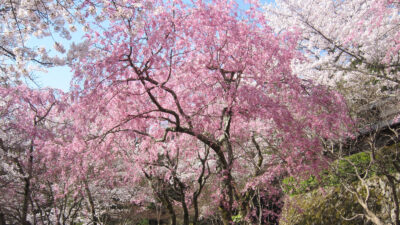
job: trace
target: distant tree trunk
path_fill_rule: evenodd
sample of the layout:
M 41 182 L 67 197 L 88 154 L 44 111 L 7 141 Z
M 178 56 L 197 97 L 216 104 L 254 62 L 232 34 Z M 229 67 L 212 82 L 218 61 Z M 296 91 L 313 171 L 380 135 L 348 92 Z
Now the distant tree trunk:
M 31 224 L 27 221 L 27 217 L 29 205 L 30 185 L 30 179 L 29 177 L 24 179 L 25 184 L 24 187 L 24 197 L 22 209 L 22 216 L 21 221 L 23 225 L 27 225 Z
M 184 215 L 183 216 L 183 225 L 189 225 L 189 212 L 188 208 L 186 204 L 185 190 L 185 185 L 180 181 L 178 177 L 174 177 L 175 181 L 176 182 L 177 182 L 179 190 L 178 189 L 180 196 L 180 200 L 183 210 Z
M 185 200 L 184 192 L 181 189 L 182 200 L 181 198 L 182 207 L 184 212 L 184 216 L 183 218 L 184 220 L 183 225 L 189 225 L 189 213 Z
M 5 217 L 3 213 L 0 212 L 0 225 L 6 225 Z
M 198 203 L 198 199 L 196 198 L 199 198 L 195 195 L 193 198 L 194 213 L 193 224 L 193 225 L 197 225 L 198 221 L 199 214 Z
M 210 172 L 207 162 L 208 157 L 209 153 L 209 148 L 206 144 L 205 147 L 205 156 L 202 158 L 199 153 L 198 157 L 202 164 L 202 169 L 197 181 L 199 185 L 199 189 L 193 192 L 193 202 L 194 212 L 193 225 L 197 225 L 199 216 L 198 199 L 207 180 L 209 176 Z M 208 167 L 208 175 L 205 175 L 206 170 Z
M 93 225 L 97 225 L 98 220 L 96 216 L 95 207 L 93 199 L 91 194 L 87 180 L 83 181 L 85 182 L 85 189 L 88 196 L 88 200 L 90 207 L 92 219 Z
M 165 202 L 169 213 L 171 217 L 171 225 L 175 225 L 177 224 L 176 221 L 176 215 L 171 202 L 166 194 L 163 194 L 164 202 Z
M 22 216 L 21 221 L 23 225 L 30 225 L 30 222 L 27 221 L 27 217 L 29 208 L 30 197 L 31 193 L 31 189 L 30 185 L 32 173 L 33 165 L 33 142 L 32 142 L 29 149 L 28 156 L 28 166 L 27 171 L 28 175 L 24 180 L 25 185 L 24 186 L 24 197 L 22 209 Z M 21 172 L 22 175 L 24 171 L 22 167 L 18 162 Z

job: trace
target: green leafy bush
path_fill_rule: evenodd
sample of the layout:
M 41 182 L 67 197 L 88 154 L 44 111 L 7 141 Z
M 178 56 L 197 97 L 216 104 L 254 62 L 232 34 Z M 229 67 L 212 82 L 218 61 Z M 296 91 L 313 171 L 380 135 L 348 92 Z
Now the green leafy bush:
M 338 186 L 343 178 L 350 182 L 357 182 L 356 171 L 357 170 L 359 174 L 363 175 L 368 167 L 370 160 L 370 154 L 367 152 L 361 152 L 349 156 L 337 161 L 332 164 L 335 169 L 331 170 L 324 170 L 320 173 L 319 177 L 311 176 L 305 179 L 301 179 L 292 177 L 288 177 L 284 178 L 282 182 L 284 191 L 285 194 L 295 195 L 305 193 L 318 188 L 319 187 L 323 187 Z M 368 175 L 370 176 L 374 175 L 374 171 Z
M 361 152 L 345 157 L 344 159 L 338 160 L 334 166 L 337 170 L 331 171 L 340 179 L 345 179 L 349 182 L 353 182 L 357 181 L 357 177 L 356 173 L 360 174 L 362 176 L 366 173 L 368 169 L 372 169 L 373 168 L 369 168 L 370 162 L 371 162 L 370 153 L 366 152 Z M 374 174 L 374 170 L 370 170 L 369 173 L 368 177 L 370 177 Z
M 137 224 L 140 225 L 149 225 L 149 220 L 147 219 L 143 219 Z
M 302 180 L 295 179 L 294 177 L 288 177 L 284 178 L 282 184 L 283 182 L 284 193 L 288 194 L 295 195 L 307 192 L 319 187 L 319 181 L 314 176 L 310 176 L 308 179 Z

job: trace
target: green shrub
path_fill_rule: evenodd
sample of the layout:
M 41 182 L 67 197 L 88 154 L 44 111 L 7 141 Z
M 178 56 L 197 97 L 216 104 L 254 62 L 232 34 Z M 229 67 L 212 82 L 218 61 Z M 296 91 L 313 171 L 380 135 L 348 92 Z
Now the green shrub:
M 368 176 L 364 178 L 370 178 L 376 175 L 379 176 L 385 173 L 395 173 L 396 171 L 393 163 L 400 165 L 399 161 L 400 153 L 400 144 L 394 144 L 394 145 L 381 148 L 376 152 L 376 161 L 370 165 L 371 161 L 371 152 L 360 152 L 343 158 L 332 163 L 332 170 L 322 170 L 318 178 L 311 176 L 305 179 L 290 177 L 283 178 L 282 184 L 284 193 L 294 195 L 302 194 L 321 187 L 327 187 L 338 186 L 341 182 L 352 183 L 358 181 L 356 170 L 360 176 L 364 176 L 368 170 Z
M 136 225 L 149 225 L 149 220 L 147 219 L 143 219 Z
M 341 179 L 345 179 L 349 182 L 353 182 L 357 181 L 357 179 L 356 172 L 357 172 L 362 176 L 366 173 L 367 169 L 371 169 L 373 168 L 368 168 L 371 161 L 370 154 L 371 153 L 365 152 L 361 152 L 346 157 L 343 159 L 336 161 L 337 165 L 333 165 L 338 169 L 335 171 L 333 171 L 337 177 Z M 373 170 L 371 170 L 368 177 L 370 177 L 374 175 L 374 174 Z
M 318 188 L 319 187 L 325 187 L 336 186 L 340 185 L 342 179 L 345 179 L 350 182 L 357 182 L 356 169 L 361 175 L 364 174 L 370 162 L 370 157 L 369 153 L 365 152 L 361 152 L 353 155 L 349 156 L 344 159 L 333 162 L 333 167 L 337 168 L 332 171 L 328 170 L 324 170 L 320 172 L 319 178 L 311 176 L 306 179 L 300 179 L 292 177 L 287 177 L 282 180 L 283 185 L 284 193 L 294 195 L 305 193 Z M 369 175 L 374 175 L 374 172 Z
M 284 193 L 288 194 L 295 195 L 307 192 L 312 190 L 318 187 L 319 186 L 319 182 L 314 176 L 310 176 L 308 179 L 302 180 L 298 180 L 293 177 L 288 177 L 284 178 L 282 184 L 283 182 Z

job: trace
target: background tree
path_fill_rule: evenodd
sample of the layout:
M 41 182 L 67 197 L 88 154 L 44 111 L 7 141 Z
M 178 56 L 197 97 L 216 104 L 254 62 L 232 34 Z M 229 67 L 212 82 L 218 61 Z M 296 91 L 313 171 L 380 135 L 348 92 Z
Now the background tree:
M 398 141 L 398 118 L 399 56 L 399 1 L 380 1 L 299 1 L 283 0 L 274 5 L 266 5 L 266 15 L 271 21 L 271 25 L 277 33 L 286 30 L 296 30 L 299 34 L 298 49 L 305 53 L 305 58 L 293 64 L 292 68 L 299 73 L 304 75 L 304 79 L 311 79 L 324 84 L 328 84 L 342 93 L 347 100 L 350 109 L 358 124 L 357 139 L 352 140 L 348 139 L 346 148 L 339 149 L 335 148 L 331 149 L 332 157 L 342 163 L 332 164 L 334 173 L 339 175 L 341 184 L 352 194 L 362 207 L 365 212 L 355 215 L 352 219 L 364 217 L 376 224 L 384 224 L 385 222 L 373 203 L 378 197 L 371 177 L 376 176 L 384 186 L 394 190 L 398 184 L 398 180 L 394 179 L 398 171 L 393 170 L 396 163 L 392 162 L 391 157 L 395 158 L 398 153 L 396 145 L 391 146 Z M 394 191 L 388 191 L 389 195 L 381 196 L 388 205 L 381 206 L 396 210 L 389 222 L 398 225 L 398 194 Z M 352 156 L 348 155 L 360 152 L 363 152 Z M 359 187 L 353 182 L 360 182 Z M 347 167 L 352 168 L 345 173 Z M 392 205 L 386 202 L 396 202 Z M 360 159 L 360 154 L 365 157 Z M 356 162 L 350 161 L 354 158 Z
M 1 100 L 1 115 L 0 146 L 2 161 L 1 165 L 2 177 L 2 197 L 1 208 L 6 220 L 17 222 L 21 224 L 29 224 L 28 220 L 28 216 L 33 216 L 34 202 L 43 196 L 38 192 L 40 188 L 36 182 L 40 180 L 46 169 L 41 164 L 41 156 L 45 141 L 54 138 L 53 128 L 58 125 L 57 121 L 49 119 L 62 106 L 55 95 L 60 94 L 53 90 L 46 90 L 38 91 L 32 90 L 25 86 L 19 86 L 12 88 L 0 88 Z
M 71 40 L 73 34 L 82 38 L 89 29 L 89 21 L 96 21 L 96 24 L 91 24 L 99 30 L 103 30 L 107 19 L 110 15 L 107 10 L 110 7 L 117 7 L 122 10 L 138 8 L 138 11 L 143 11 L 145 7 L 143 7 L 140 1 L 129 1 L 117 0 L 113 1 L 99 0 L 34 0 L 30 1 L 20 0 L 0 0 L 0 7 L 0 84 L 10 84 L 16 82 L 36 82 L 35 72 L 41 71 L 42 72 L 51 67 L 69 65 L 71 61 L 83 54 L 87 54 L 87 47 L 85 43 L 77 39 Z M 126 16 L 122 13 L 111 15 L 113 17 L 122 17 Z M 45 44 L 37 46 L 41 42 Z
M 122 175 L 124 167 L 117 165 L 124 160 L 110 151 L 102 153 L 98 150 L 96 155 L 86 149 L 101 149 L 98 142 L 88 143 L 86 139 L 80 137 L 79 129 L 75 127 L 69 113 L 68 97 L 60 91 L 49 89 L 33 90 L 26 86 L 21 86 L 0 87 L 0 122 L 1 126 L 0 135 L 0 155 L 1 159 L 0 170 L 1 190 L 0 211 L 2 223 L 35 224 L 67 224 L 77 222 L 97 224 L 104 222 L 109 214 L 117 212 L 122 214 L 128 211 L 132 195 L 129 183 L 121 182 L 126 175 Z
M 399 52 L 400 47 L 399 42 L 399 2 L 390 0 L 368 1 L 355 0 L 347 1 L 305 1 L 299 2 L 288 0 L 276 1 L 276 5 L 266 5 L 266 17 L 271 20 L 271 25 L 277 33 L 286 30 L 297 30 L 300 36 L 297 48 L 305 53 L 305 59 L 294 64 L 293 69 L 305 78 L 314 80 L 320 83 L 329 84 L 340 90 L 350 102 L 354 112 L 364 105 L 383 97 L 398 95 L 399 77 Z

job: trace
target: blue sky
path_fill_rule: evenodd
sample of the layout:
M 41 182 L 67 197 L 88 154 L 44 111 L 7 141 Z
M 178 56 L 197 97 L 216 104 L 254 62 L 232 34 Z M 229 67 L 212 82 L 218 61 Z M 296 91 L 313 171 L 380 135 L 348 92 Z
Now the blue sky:
M 68 66 L 60 66 L 56 67 L 48 68 L 46 72 L 35 72 L 33 76 L 36 78 L 35 83 L 41 88 L 48 87 L 61 89 L 65 92 L 69 91 L 70 84 L 73 74 L 71 70 Z M 37 47 L 46 46 L 46 49 L 52 49 L 52 45 L 54 44 L 54 41 L 58 41 L 66 48 L 72 44 L 73 42 L 78 43 L 82 41 L 84 33 L 82 31 L 82 27 L 77 27 L 78 31 L 73 33 L 71 31 L 71 40 L 67 41 L 64 39 L 56 35 L 54 37 L 41 39 L 32 38 L 28 43 L 29 45 Z M 55 55 L 54 51 L 51 51 L 49 55 Z
M 36 78 L 35 82 L 42 88 L 46 87 L 57 88 L 62 90 L 66 92 L 69 90 L 70 84 L 73 74 L 70 68 L 66 66 L 61 67 L 56 67 L 48 69 L 48 73 L 41 72 L 37 72 L 34 74 Z M 72 40 L 67 42 L 65 41 L 61 42 L 65 47 L 69 46 L 73 42 L 79 42 L 82 40 L 83 32 L 78 32 L 82 29 L 79 27 L 77 32 L 71 34 L 72 36 Z M 53 44 L 53 41 L 49 41 L 45 39 L 41 40 L 31 40 L 31 44 L 38 46 L 42 45 L 46 46 L 50 43 Z M 242 0 L 237 0 L 241 8 L 246 9 L 245 5 Z M 262 3 L 274 2 L 274 0 L 261 0 Z M 61 38 L 58 40 L 62 40 Z
M 47 73 L 39 72 L 35 73 L 36 78 L 37 76 L 36 83 L 41 87 L 48 87 L 57 88 L 62 90 L 65 92 L 69 91 L 70 82 L 72 78 L 73 73 L 72 73 L 70 68 L 66 66 L 62 66 L 64 67 L 55 67 L 50 69 L 49 68 Z

